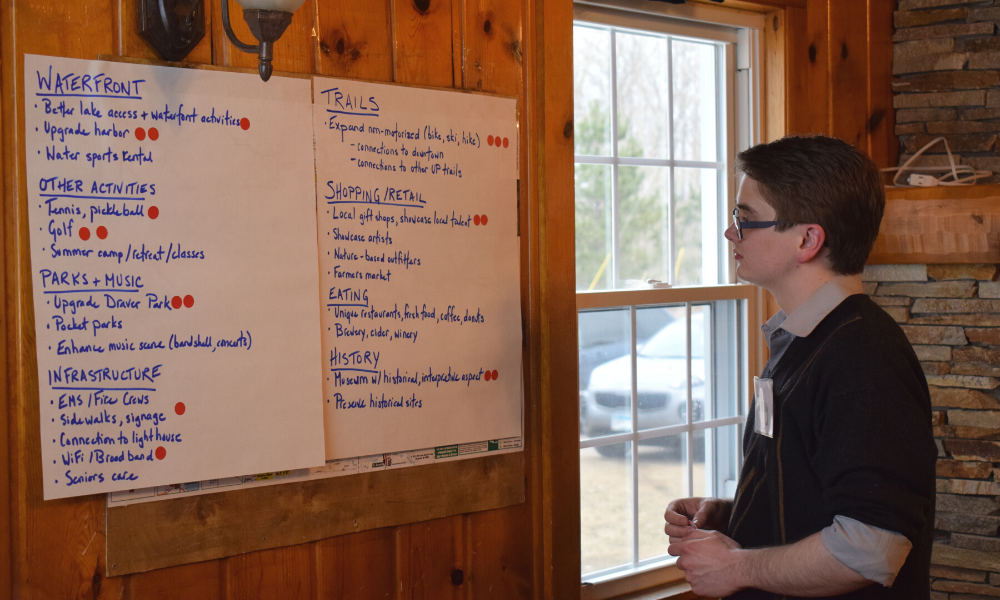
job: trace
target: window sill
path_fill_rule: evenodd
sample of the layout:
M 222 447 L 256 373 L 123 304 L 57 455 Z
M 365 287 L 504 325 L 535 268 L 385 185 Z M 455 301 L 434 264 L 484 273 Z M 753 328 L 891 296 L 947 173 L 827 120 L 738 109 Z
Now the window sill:
M 581 586 L 580 600 L 685 600 L 701 598 L 691 591 L 691 587 L 684 579 L 683 572 L 674 565 L 664 567 L 594 584 L 588 583 Z
M 666 584 L 652 588 L 646 589 L 619 596 L 615 596 L 612 600 L 698 600 L 702 598 L 693 593 L 690 586 L 687 582 Z M 580 597 L 584 597 L 582 593 Z

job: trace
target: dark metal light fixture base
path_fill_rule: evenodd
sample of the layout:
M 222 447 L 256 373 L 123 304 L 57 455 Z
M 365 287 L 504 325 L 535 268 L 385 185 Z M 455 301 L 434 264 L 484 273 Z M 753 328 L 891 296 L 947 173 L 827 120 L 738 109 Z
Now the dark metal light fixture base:
M 138 0 L 138 22 L 140 34 L 162 59 L 169 61 L 180 61 L 203 39 L 205 32 L 205 20 L 203 0 Z
M 244 18 L 252 33 L 260 42 L 258 47 L 259 65 L 259 74 L 263 81 L 267 81 L 272 73 L 273 43 L 279 39 L 292 20 L 292 13 L 288 12 L 272 10 L 244 9 Z

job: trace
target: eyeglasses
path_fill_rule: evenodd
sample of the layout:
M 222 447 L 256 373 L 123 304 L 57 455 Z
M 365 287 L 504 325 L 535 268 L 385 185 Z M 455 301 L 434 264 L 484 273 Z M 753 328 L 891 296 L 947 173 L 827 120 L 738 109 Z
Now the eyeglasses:
M 782 221 L 757 221 L 739 220 L 739 208 L 733 208 L 733 223 L 739 239 L 743 240 L 743 229 L 760 229 L 767 228 L 782 224 Z

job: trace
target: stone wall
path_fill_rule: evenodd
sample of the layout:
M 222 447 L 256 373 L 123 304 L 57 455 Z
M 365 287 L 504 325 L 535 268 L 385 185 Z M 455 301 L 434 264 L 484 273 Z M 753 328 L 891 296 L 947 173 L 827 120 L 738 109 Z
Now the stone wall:
M 1000 37 L 997 33 L 997 23 L 1000 19 L 1000 0 L 900 0 L 895 15 L 893 83 L 896 130 L 902 147 L 900 165 L 930 140 L 943 135 L 961 162 L 977 169 L 992 171 L 995 175 L 980 182 L 1000 182 L 1000 146 L 996 143 L 1000 129 Z M 946 164 L 943 145 L 939 144 L 927 152 L 935 154 L 917 164 L 932 165 Z
M 934 434 L 938 451 L 937 478 L 936 532 L 931 571 L 932 600 L 970 600 L 1000 597 L 1000 413 L 1000 284 L 997 280 L 1000 269 L 997 265 L 878 265 L 865 268 L 865 291 L 901 325 L 921 361 L 931 392 Z

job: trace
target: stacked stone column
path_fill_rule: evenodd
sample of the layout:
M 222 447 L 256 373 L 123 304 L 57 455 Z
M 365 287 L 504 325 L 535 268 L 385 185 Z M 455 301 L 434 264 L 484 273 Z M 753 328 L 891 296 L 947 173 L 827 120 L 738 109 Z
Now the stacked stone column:
M 1000 282 L 996 281 L 1000 270 L 997 265 L 880 265 L 867 267 L 863 275 L 865 291 L 901 325 L 921 362 L 931 392 L 933 430 L 938 451 L 937 472 L 936 538 L 933 551 L 931 575 L 932 600 L 969 600 L 1000 597 L 1000 413 Z

